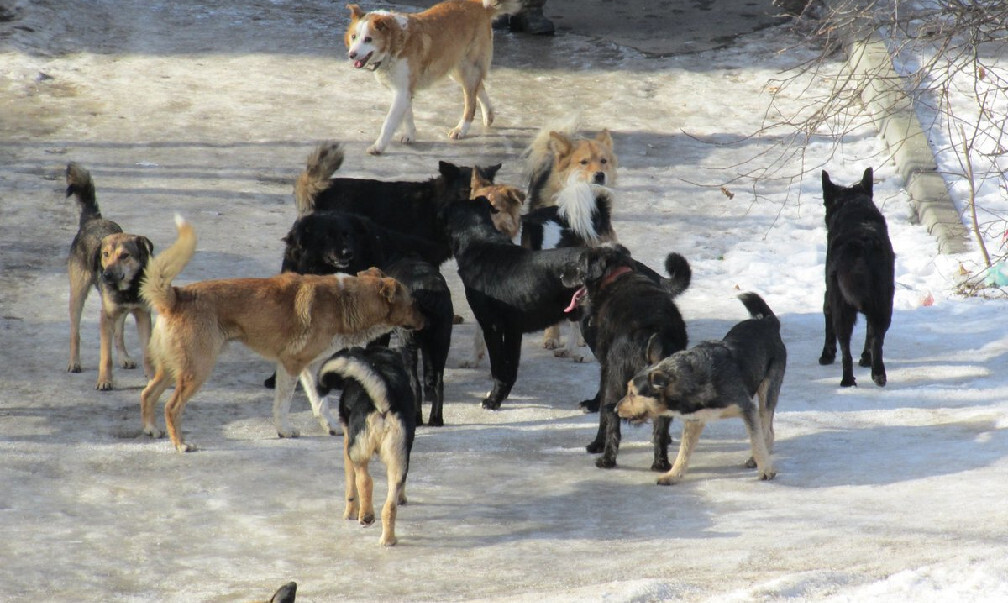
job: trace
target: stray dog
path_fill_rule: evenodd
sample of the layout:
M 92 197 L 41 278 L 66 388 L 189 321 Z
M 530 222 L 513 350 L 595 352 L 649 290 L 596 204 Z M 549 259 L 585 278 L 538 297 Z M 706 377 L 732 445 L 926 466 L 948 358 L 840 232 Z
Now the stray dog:
M 617 242 L 612 223 L 612 192 L 603 186 L 579 182 L 572 182 L 563 188 L 556 196 L 557 205 L 541 207 L 522 216 L 521 245 L 531 249 L 548 249 L 560 247 L 591 247 Z M 544 331 L 543 347 L 554 350 L 556 356 L 573 358 L 579 361 L 584 360 L 576 350 L 579 338 L 575 321 L 568 321 L 568 335 L 566 348 L 561 348 L 558 326 L 550 326 Z
M 139 296 L 140 282 L 153 251 L 153 245 L 147 237 L 125 233 L 117 223 L 103 218 L 96 200 L 95 188 L 90 173 L 84 168 L 72 162 L 66 166 L 67 197 L 75 194 L 80 211 L 78 231 L 71 245 L 67 262 L 67 269 L 70 285 L 70 358 L 67 371 L 73 373 L 81 372 L 80 349 L 80 326 L 83 309 L 91 288 L 96 287 L 101 295 L 100 336 L 100 359 L 96 388 L 103 391 L 113 389 L 113 367 L 112 344 L 114 339 L 120 367 L 131 369 L 137 366 L 125 348 L 123 329 L 126 317 L 132 315 L 136 324 L 143 353 L 143 364 L 146 377 L 152 373 L 147 351 L 151 330 L 151 317 L 149 307 Z
M 481 109 L 484 126 L 490 127 L 494 119 L 494 113 L 485 85 L 493 54 L 493 37 L 491 23 L 496 15 L 516 12 L 521 7 L 515 2 L 508 2 L 514 7 L 504 8 L 498 0 L 451 0 L 437 4 L 425 11 L 411 14 L 385 11 L 364 12 L 357 4 L 349 4 L 350 21 L 344 37 L 349 57 L 356 69 L 366 68 L 374 72 L 376 79 L 393 91 L 393 101 L 377 139 L 366 151 L 371 154 L 383 153 L 401 123 L 406 125 L 400 142 L 410 144 L 417 138 L 411 103 L 417 90 L 431 85 L 448 75 L 462 86 L 464 97 L 464 109 L 461 121 L 447 133 L 450 139 L 461 139 L 467 134 L 475 115 L 477 101 Z
M 496 229 L 492 221 L 490 203 L 484 198 L 450 204 L 447 209 L 443 220 L 452 242 L 452 251 L 458 266 L 458 274 L 464 286 L 466 298 L 484 335 L 489 356 L 493 388 L 482 402 L 483 408 L 497 410 L 509 394 L 517 378 L 523 333 L 537 331 L 565 319 L 565 309 L 577 287 L 565 285 L 559 277 L 564 267 L 576 260 L 581 250 L 574 248 L 533 251 L 514 244 L 507 236 Z
M 494 184 L 491 179 L 485 178 L 479 166 L 474 166 L 470 186 L 470 198 L 474 200 L 484 196 L 492 206 L 492 220 L 497 230 L 505 234 L 511 239 L 515 239 L 520 232 L 522 219 L 521 211 L 526 197 L 525 193 L 516 187 L 503 184 Z
M 154 405 L 174 377 L 175 390 L 165 407 L 166 428 L 176 449 L 181 452 L 194 450 L 181 436 L 180 424 L 183 407 L 208 378 L 225 343 L 238 340 L 265 358 L 276 361 L 278 378 L 273 408 L 276 430 L 281 437 L 297 437 L 298 433 L 288 422 L 289 407 L 298 375 L 318 417 L 321 408 L 315 384 L 315 369 L 322 357 L 349 346 L 363 344 L 398 327 L 423 328 L 423 319 L 404 285 L 374 269 L 359 273 L 356 277 L 345 275 L 322 276 L 287 273 L 267 278 L 242 278 L 202 281 L 183 287 L 172 287 L 171 280 L 182 271 L 195 252 L 196 238 L 192 225 L 177 216 L 178 238 L 166 251 L 152 259 L 141 287 L 141 295 L 159 314 L 151 336 L 150 349 L 156 372 L 140 396 L 143 431 L 154 438 L 163 434 L 154 427 Z
M 760 479 L 769 480 L 775 477 L 771 456 L 774 440 L 773 419 L 786 367 L 786 348 L 780 336 L 780 322 L 761 297 L 753 292 L 738 296 L 753 318 L 737 323 L 721 341 L 704 341 L 688 350 L 677 352 L 662 360 L 649 353 L 653 365 L 637 373 L 628 384 L 626 396 L 617 404 L 616 411 L 620 417 L 636 422 L 659 417 L 679 417 L 685 422 L 679 453 L 670 471 L 657 480 L 660 485 L 676 484 L 686 474 L 692 452 L 707 421 L 741 415 L 750 436 L 752 455 L 745 466 L 758 468 Z M 757 394 L 759 398 L 758 408 L 751 399 Z
M 379 346 L 365 348 L 356 347 L 338 352 L 322 364 L 319 374 L 320 393 L 325 394 L 331 389 L 342 388 L 339 409 L 339 415 L 344 435 L 345 500 L 344 519 L 357 519 L 361 525 L 371 525 L 375 520 L 372 479 L 368 471 L 368 463 L 376 454 L 386 466 L 388 490 L 382 513 L 382 532 L 379 544 L 390 546 L 396 545 L 395 524 L 398 505 L 406 505 L 405 485 L 416 426 L 414 419 L 414 393 L 398 352 Z
M 289 582 L 278 589 L 270 599 L 263 603 L 294 603 L 296 599 L 297 586 L 297 582 Z
M 424 254 L 425 259 L 438 267 L 451 256 L 450 244 L 438 216 L 451 202 L 470 199 L 470 185 L 473 168 L 462 167 L 446 162 L 439 162 L 439 176 L 423 182 L 390 182 L 371 179 L 343 178 L 329 178 L 342 164 L 344 156 L 340 143 L 327 142 L 318 146 L 309 156 L 305 170 L 297 178 L 294 194 L 298 214 L 303 215 L 310 211 L 337 210 L 365 216 L 382 227 L 429 241 L 436 249 L 434 255 Z M 491 182 L 501 166 L 497 165 L 477 169 L 482 177 Z
M 590 453 L 603 453 L 596 460 L 596 467 L 614 468 L 621 438 L 620 423 L 615 410 L 616 404 L 625 394 L 627 382 L 655 357 L 662 358 L 687 347 L 687 337 L 685 324 L 674 302 L 674 297 L 688 286 L 690 277 L 689 263 L 680 255 L 672 252 L 666 257 L 665 266 L 670 278 L 655 282 L 653 276 L 637 270 L 638 264 L 622 246 L 582 249 L 578 258 L 563 274 L 563 283 L 570 287 L 580 287 L 570 303 L 571 309 L 585 296 L 589 301 L 591 322 L 593 329 L 589 342 L 601 365 L 598 397 L 600 404 L 600 424 L 595 439 L 585 449 Z M 667 450 L 670 442 L 669 429 L 671 418 L 663 416 L 655 419 L 653 432 L 654 460 L 651 470 L 666 471 L 670 468 Z
M 867 325 L 864 346 L 859 362 L 862 367 L 871 367 L 872 380 L 879 386 L 886 386 L 887 380 L 883 356 L 884 339 L 891 322 L 895 289 L 895 256 L 888 233 L 885 219 L 873 202 L 873 172 L 870 167 L 864 171 L 863 180 L 849 188 L 833 184 L 825 170 L 821 174 L 827 233 L 827 247 L 825 269 L 826 292 L 824 300 L 825 340 L 819 364 L 831 364 L 836 358 L 836 345 L 839 340 L 842 357 L 842 387 L 856 386 L 850 342 L 858 312 L 865 314 Z
M 574 124 L 558 130 L 542 129 L 525 152 L 529 176 L 528 189 L 528 199 L 530 212 L 546 205 L 556 205 L 558 193 L 571 182 L 582 182 L 612 187 L 616 183 L 618 161 L 609 130 L 604 130 L 593 138 L 577 133 Z
M 428 400 L 431 404 L 428 426 L 443 426 L 444 384 L 444 371 L 449 351 L 453 327 L 454 309 L 449 288 L 443 276 L 435 266 L 414 256 L 407 256 L 383 266 L 386 273 L 400 282 L 408 289 L 418 309 L 424 318 L 425 326 L 422 330 L 395 329 L 402 346 L 403 361 L 416 397 L 416 425 L 423 425 L 422 403 Z M 418 360 L 422 360 L 422 384 L 417 369 Z

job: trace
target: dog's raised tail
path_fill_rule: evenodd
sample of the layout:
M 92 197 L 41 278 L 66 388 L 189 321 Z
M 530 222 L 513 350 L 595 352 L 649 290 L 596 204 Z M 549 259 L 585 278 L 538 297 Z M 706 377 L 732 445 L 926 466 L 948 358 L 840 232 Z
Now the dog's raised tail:
M 514 15 L 521 11 L 523 7 L 523 2 L 520 0 L 482 0 L 482 3 L 485 8 L 492 9 L 495 15 Z
M 379 412 L 385 413 L 389 411 L 391 407 L 386 386 L 380 375 L 372 367 L 359 353 L 360 349 L 351 349 L 338 352 L 323 364 L 319 369 L 319 388 L 320 394 L 341 386 L 341 381 L 348 379 L 358 382 L 372 401 Z
M 75 162 L 69 162 L 66 167 L 65 175 L 67 187 L 66 192 L 66 197 L 75 196 L 80 210 L 79 226 L 91 220 L 101 220 L 102 216 L 96 198 L 95 188 L 89 171 Z
M 140 290 L 141 297 L 162 314 L 170 313 L 175 303 L 176 293 L 171 282 L 184 268 L 194 255 L 197 241 L 196 235 L 192 225 L 180 215 L 176 215 L 176 224 L 178 235 L 177 240 L 161 253 L 152 258 L 147 266 Z
M 692 274 L 691 268 L 685 257 L 676 252 L 671 252 L 666 257 L 664 264 L 666 272 L 669 276 L 668 280 L 664 282 L 665 289 L 673 296 L 677 296 L 686 290 L 690 286 Z
M 332 141 L 326 141 L 317 146 L 308 158 L 305 169 L 298 177 L 295 184 L 294 195 L 298 216 L 303 215 L 313 210 L 317 196 L 329 187 L 331 175 L 341 167 L 344 159 L 344 153 L 340 143 Z
M 774 313 L 762 297 L 755 293 L 750 292 L 738 295 L 738 297 L 749 312 L 752 318 L 757 319 L 771 319 L 779 324 L 779 321 Z

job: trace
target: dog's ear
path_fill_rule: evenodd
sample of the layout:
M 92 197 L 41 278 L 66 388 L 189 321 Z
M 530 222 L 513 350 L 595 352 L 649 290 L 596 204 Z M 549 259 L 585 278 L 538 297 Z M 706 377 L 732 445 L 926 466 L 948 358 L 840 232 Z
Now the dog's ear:
M 668 376 L 662 370 L 652 370 L 648 372 L 648 384 L 652 391 L 648 393 L 661 394 L 669 384 Z
M 824 204 L 828 207 L 827 208 L 831 207 L 835 198 L 837 188 L 830 178 L 829 174 L 826 170 L 822 170 L 822 188 Z
M 385 274 L 377 267 L 370 267 L 357 273 L 356 277 L 366 277 L 385 278 Z
M 661 361 L 665 356 L 665 350 L 659 335 L 656 333 L 651 335 L 648 342 L 646 352 L 646 360 L 649 365 L 654 365 Z
M 381 280 L 379 292 L 390 304 L 394 302 L 396 298 L 405 293 L 405 286 L 394 278 L 382 278 Z
M 374 17 L 373 22 L 376 30 L 384 32 L 389 30 L 396 26 L 396 22 L 394 17 L 389 15 L 381 15 Z
M 613 141 L 610 133 L 608 129 L 605 129 L 597 135 L 595 139 L 598 143 L 606 147 L 610 151 L 612 151 L 613 145 Z
M 143 249 L 145 249 L 148 258 L 152 256 L 154 252 L 154 247 L 152 241 L 148 238 L 144 236 L 138 236 L 137 238 Z
M 446 178 L 457 178 L 460 172 L 459 167 L 449 162 L 443 161 L 439 161 L 439 173 Z
M 485 167 L 474 166 L 474 172 L 479 172 L 481 177 L 486 180 L 488 184 L 492 184 L 498 171 L 502 167 L 501 163 Z
M 865 169 L 861 183 L 861 186 L 865 193 L 872 196 L 873 190 L 873 169 L 870 167 Z
M 512 200 L 516 205 L 521 206 L 523 205 L 526 198 L 526 194 L 518 188 L 512 187 L 508 189 L 508 198 Z
M 481 168 L 478 166 L 474 166 L 472 172 L 470 183 L 470 189 L 471 191 L 486 187 L 488 185 L 492 183 L 481 175 Z
M 361 9 L 359 5 L 355 4 L 348 4 L 347 7 L 350 11 L 351 15 L 351 21 L 360 20 L 366 13 Z
M 549 138 L 550 136 L 549 145 L 550 149 L 559 157 L 565 157 L 571 154 L 573 150 L 573 142 L 565 135 L 559 132 L 553 131 L 549 131 Z

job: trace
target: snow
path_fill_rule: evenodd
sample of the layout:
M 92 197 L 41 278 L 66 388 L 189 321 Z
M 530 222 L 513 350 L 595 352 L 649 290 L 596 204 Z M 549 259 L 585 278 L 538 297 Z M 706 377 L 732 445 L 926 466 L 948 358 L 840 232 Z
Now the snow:
M 943 257 L 922 227 L 911 225 L 905 190 L 873 132 L 859 129 L 837 145 L 821 136 L 779 172 L 804 174 L 796 182 L 780 175 L 752 185 L 740 175 L 765 161 L 786 131 L 748 137 L 764 123 L 767 80 L 815 53 L 779 27 L 748 36 L 724 51 L 657 59 L 573 34 L 544 40 L 499 33 L 490 87 L 499 123 L 455 144 L 444 137 L 462 106 L 456 85 L 446 82 L 416 97 L 417 143 L 376 158 L 365 155 L 388 107 L 388 93 L 342 59 L 343 8 L 321 0 L 272 0 L 229 5 L 131 0 L 32 2 L 26 18 L 34 31 L 17 30 L 3 40 L 0 131 L 0 324 L 4 386 L 0 391 L 0 600 L 244 601 L 266 597 L 289 579 L 298 581 L 300 600 L 648 601 L 653 600 L 1003 600 L 1008 597 L 1008 401 L 1002 302 L 954 295 L 960 263 L 976 263 L 977 252 Z M 658 488 L 650 466 L 649 428 L 626 427 L 616 470 L 599 470 L 584 450 L 598 423 L 576 409 L 597 387 L 598 363 L 555 359 L 534 334 L 526 336 L 518 383 L 499 413 L 478 407 L 489 385 L 487 368 L 457 369 L 470 352 L 474 326 L 452 263 L 443 266 L 466 322 L 456 328 L 446 379 L 446 427 L 419 429 L 394 548 L 378 546 L 378 527 L 363 528 L 342 518 L 342 438 L 324 435 L 299 393 L 291 417 L 302 438 L 277 439 L 270 416 L 271 396 L 260 384 L 272 367 L 241 346 L 231 346 L 184 414 L 183 429 L 200 451 L 184 455 L 139 433 L 140 372 L 116 369 L 116 391 L 95 392 L 98 296 L 88 300 L 82 335 L 84 374 L 66 374 L 68 287 L 62 263 L 78 222 L 72 202 L 63 199 L 62 168 L 72 159 L 91 169 L 104 215 L 150 237 L 159 251 L 173 240 L 176 211 L 195 223 L 200 248 L 178 281 L 273 274 L 280 264 L 283 236 L 295 216 L 290 186 L 315 142 L 334 137 L 348 146 L 345 175 L 419 179 L 431 176 L 439 158 L 462 163 L 505 163 L 497 181 L 521 183 L 519 153 L 541 125 L 577 112 L 587 128 L 610 128 L 620 157 L 614 228 L 638 258 L 655 267 L 673 249 L 687 255 L 694 283 L 679 301 L 692 342 L 718 338 L 746 314 L 736 294 L 758 291 L 780 317 L 790 359 L 776 419 L 775 480 L 763 483 L 741 465 L 750 452 L 740 420 L 709 424 L 682 484 Z M 821 367 L 824 230 L 819 184 L 822 166 L 840 183 L 854 183 L 869 164 L 876 169 L 875 200 L 886 215 L 897 256 L 896 310 L 885 348 L 889 384 L 882 390 L 858 367 L 859 388 L 840 389 L 840 365 Z M 376 498 L 384 496 L 384 471 L 375 463 Z M 127 344 L 136 351 L 135 330 L 127 326 Z

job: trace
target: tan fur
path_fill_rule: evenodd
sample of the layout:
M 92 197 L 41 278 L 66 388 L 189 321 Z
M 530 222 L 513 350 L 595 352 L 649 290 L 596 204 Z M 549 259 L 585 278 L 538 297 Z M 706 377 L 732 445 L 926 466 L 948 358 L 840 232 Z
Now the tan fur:
M 556 204 L 556 195 L 570 182 L 575 181 L 613 186 L 616 182 L 618 163 L 611 135 L 607 129 L 592 137 L 577 133 L 573 125 L 567 129 L 561 130 L 544 129 L 536 138 L 526 152 L 531 173 L 546 171 L 549 175 L 539 191 L 529 191 L 530 210 Z M 598 174 L 603 174 L 604 181 L 598 181 Z
M 137 366 L 126 348 L 123 334 L 126 317 L 132 315 L 136 324 L 143 357 L 145 377 L 153 374 L 147 350 L 151 332 L 151 313 L 145 303 L 121 303 L 114 295 L 115 291 L 127 289 L 135 277 L 143 272 L 154 246 L 147 237 L 125 233 L 113 222 L 102 219 L 95 202 L 94 184 L 88 171 L 75 163 L 69 163 L 66 172 L 67 183 L 81 199 L 83 205 L 92 202 L 94 214 L 88 216 L 83 212 L 79 231 L 67 261 L 67 269 L 70 286 L 69 314 L 70 318 L 70 335 L 68 372 L 78 373 L 82 370 L 80 356 L 80 326 L 83 309 L 90 290 L 97 286 L 101 295 L 100 334 L 100 355 L 96 389 L 106 391 L 113 389 L 113 361 L 112 346 L 114 341 L 121 368 L 131 369 Z M 111 282 L 103 282 L 101 274 L 109 275 Z M 98 271 L 93 270 L 95 257 L 97 253 Z
M 303 275 L 287 273 L 267 278 L 242 278 L 205 281 L 177 288 L 170 283 L 194 254 L 196 239 L 192 226 L 179 218 L 177 242 L 152 260 L 140 292 L 159 313 L 149 347 L 156 372 L 141 395 L 141 410 L 144 432 L 154 437 L 162 435 L 154 426 L 153 407 L 174 377 L 175 390 L 165 407 L 166 428 L 177 451 L 193 450 L 184 443 L 179 425 L 184 406 L 208 378 L 219 354 L 228 341 L 240 341 L 265 358 L 277 361 L 278 378 L 274 403 L 274 420 L 280 437 L 297 436 L 287 422 L 287 411 L 298 374 L 310 397 L 315 383 L 310 366 L 324 355 L 350 345 L 362 344 L 398 326 L 422 329 L 423 319 L 406 288 L 400 282 L 385 277 L 376 268 L 352 275 Z
M 353 446 L 349 445 L 350 437 L 347 425 L 343 424 L 344 444 L 345 499 L 344 519 L 357 519 L 361 525 L 371 525 L 375 519 L 373 499 L 373 481 L 367 468 L 371 459 L 376 454 L 386 466 L 387 494 L 382 513 L 382 532 L 379 544 L 386 546 L 396 545 L 395 524 L 398 505 L 407 504 L 404 480 L 407 464 L 407 451 L 404 445 L 406 439 L 401 421 L 388 419 L 386 415 L 375 412 L 367 417 L 365 429 L 357 437 Z
M 521 223 L 521 212 L 525 197 L 525 193 L 516 187 L 504 184 L 495 184 L 480 175 L 478 167 L 473 167 L 470 188 L 470 199 L 476 199 L 482 196 L 488 199 L 495 212 L 492 216 L 492 220 L 496 229 L 513 239 L 518 235 Z
M 334 172 L 340 168 L 344 160 L 344 152 L 338 143 L 327 141 L 317 146 L 307 159 L 306 168 L 299 175 L 296 180 L 294 190 L 295 203 L 299 217 L 314 210 L 314 200 L 319 194 L 330 186 L 330 178 Z
M 412 143 L 416 134 L 411 103 L 416 91 L 449 76 L 461 85 L 464 95 L 464 111 L 459 124 L 449 131 L 449 138 L 456 139 L 464 137 L 474 117 L 477 103 L 481 106 L 484 126 L 490 126 L 495 118 L 483 82 L 489 71 L 493 50 L 492 18 L 500 11 L 496 3 L 485 3 L 480 0 L 448 0 L 419 13 L 365 12 L 357 5 L 349 4 L 350 22 L 344 36 L 349 57 L 358 68 L 365 67 L 374 70 L 377 78 L 394 92 L 394 100 L 379 137 L 367 152 L 374 154 L 382 153 L 401 123 L 405 123 L 406 130 L 401 139 L 405 143 Z

